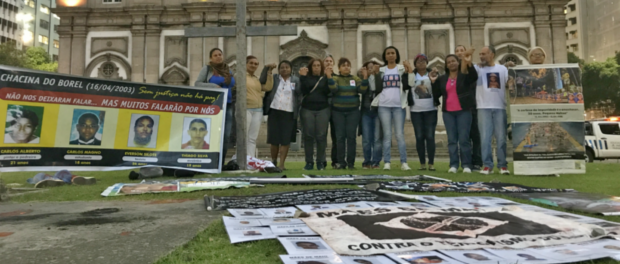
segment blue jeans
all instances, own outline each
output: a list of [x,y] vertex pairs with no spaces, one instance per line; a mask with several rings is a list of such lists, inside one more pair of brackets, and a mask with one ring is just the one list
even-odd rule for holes
[[384,163],[390,163],[391,157],[391,151],[390,151],[392,135],[392,127],[394,127],[395,132],[399,151],[400,155],[400,159],[401,163],[406,163],[407,161],[406,144],[404,138],[404,118],[403,116],[405,113],[401,107],[379,107],[378,112],[383,132],[383,145]]
[[223,167],[227,152],[227,151],[231,144],[230,139],[230,138],[232,131],[232,125],[234,121],[234,114],[233,116],[235,104],[228,103],[227,106],[225,120],[224,134],[224,138],[222,154],[222,159],[220,163]]
[[435,132],[437,124],[437,120],[438,110],[433,111],[417,112],[411,112],[411,121],[414,129],[416,141],[416,148],[419,158],[421,164],[426,164],[426,154],[428,154],[428,164],[433,165],[434,161],[436,147],[435,140]]
[[378,166],[382,158],[382,136],[381,125],[376,111],[363,111],[362,118],[362,140],[364,159],[363,166],[365,165]]
[[[443,114],[444,123],[448,138],[448,147],[450,159],[450,168],[459,168],[459,162],[463,169],[464,168],[472,168],[472,154],[471,143],[469,138],[470,128],[471,130],[472,115],[470,110],[461,110],[452,112],[444,111]],[[459,157],[459,151],[460,153],[460,160]]]
[[498,168],[507,167],[506,154],[506,120],[507,118],[505,109],[478,109],[478,124],[481,141],[481,153],[484,166],[492,168],[494,164],[492,150],[492,140],[494,135],[496,142],[496,151],[498,166]]

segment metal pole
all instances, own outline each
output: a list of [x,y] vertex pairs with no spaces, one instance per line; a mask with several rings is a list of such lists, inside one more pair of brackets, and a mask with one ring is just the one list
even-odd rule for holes
[[246,109],[247,105],[246,74],[247,41],[246,36],[246,0],[236,0],[236,14],[237,18],[236,27],[236,37],[237,51],[236,58],[237,62],[235,79],[237,92],[235,117],[236,121],[236,138],[237,142],[236,147],[237,153],[237,162],[242,170],[245,170],[247,165],[246,156],[247,148],[246,135],[247,137],[246,128]]

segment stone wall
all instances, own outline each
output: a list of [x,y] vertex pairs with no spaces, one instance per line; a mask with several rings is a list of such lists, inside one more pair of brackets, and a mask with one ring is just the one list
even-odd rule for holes
[[[477,47],[492,44],[498,49],[497,62],[511,60],[527,65],[525,57],[528,48],[537,45],[546,49],[550,62],[561,63],[566,61],[563,7],[567,0],[490,0],[482,1],[460,0],[416,0],[340,1],[248,1],[248,25],[298,25],[298,37],[253,37],[248,40],[249,53],[258,57],[262,65],[287,59],[292,61],[301,57],[321,57],[331,53],[336,59],[343,56],[350,59],[355,68],[359,68],[365,60],[381,60],[382,49],[393,44],[400,50],[402,58],[412,61],[417,53],[428,54],[432,66],[443,67],[443,58],[459,44]],[[203,65],[208,62],[208,53],[211,48],[218,47],[224,50],[226,62],[232,66],[236,63],[234,38],[183,38],[183,28],[190,27],[233,26],[235,17],[234,0],[204,2],[171,0],[158,1],[148,0],[132,0],[106,4],[101,1],[90,1],[83,7],[59,7],[53,11],[62,18],[58,30],[60,37],[59,72],[101,78],[119,78],[138,82],[161,83],[180,85],[193,84]]]

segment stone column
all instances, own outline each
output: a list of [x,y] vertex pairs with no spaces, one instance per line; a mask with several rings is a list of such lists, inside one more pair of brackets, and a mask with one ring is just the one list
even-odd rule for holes
[[[469,6],[464,4],[456,3],[451,3],[454,11],[454,21],[453,26],[454,30],[455,48],[459,45],[463,45],[467,47],[471,46],[470,32],[469,21],[470,14],[469,13]],[[452,49],[451,53],[455,52]]]
[[73,20],[73,26],[71,46],[71,66],[70,74],[76,75],[83,76],[85,68],[86,44],[86,39],[87,31],[86,24],[87,16],[86,18],[87,13],[82,13],[78,15],[74,15]]
[[160,74],[164,74],[159,72],[160,60],[160,42],[161,30],[153,29],[146,33],[146,56],[145,60],[146,68],[145,78],[147,83],[159,83]]
[[58,33],[59,31],[59,38],[60,44],[58,62],[58,73],[69,74],[70,72],[71,63],[70,59],[72,55],[72,50],[71,46],[72,44],[71,37],[71,33],[62,33],[59,27]]
[[131,30],[132,36],[132,52],[131,57],[132,61],[131,66],[131,76],[128,75],[129,81],[138,82],[146,82],[145,72],[145,68],[144,53],[145,49],[144,45],[146,32],[143,30]]
[[[351,74],[356,74],[359,68],[358,66],[359,64],[357,56],[357,45],[351,45],[358,42],[357,35],[357,25],[346,25],[344,31],[344,43],[349,45],[345,45],[344,54],[341,56],[348,58],[351,62]],[[338,59],[335,59],[335,67],[337,67],[337,63]],[[359,58],[362,59],[364,58]]]
[[[486,21],[485,22],[484,11],[487,5],[482,5],[478,6],[472,7],[471,6],[469,15],[470,25],[470,38],[471,46],[478,50],[485,46],[485,36],[484,29]],[[457,42],[456,44],[461,44]]]
[[[343,51],[342,47],[344,42],[343,37],[343,31],[342,26],[338,24],[339,25],[333,24],[334,25],[327,24],[328,32],[328,54],[331,54],[334,58],[336,64],[338,59],[338,58],[342,57],[343,53],[341,52]],[[356,41],[352,43],[357,43],[357,39]]]
[[[551,40],[552,36],[551,31],[551,26],[549,21],[536,21],[534,25],[535,25],[536,35],[536,46],[539,46],[543,48],[547,54],[547,58],[546,63],[553,63],[553,45]],[[563,46],[567,45],[565,41],[562,45]],[[561,33],[565,35],[565,32]]]

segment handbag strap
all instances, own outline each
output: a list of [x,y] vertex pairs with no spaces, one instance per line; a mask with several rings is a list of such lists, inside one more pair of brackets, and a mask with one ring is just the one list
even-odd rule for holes
[[317,82],[313,88],[308,94],[308,95],[303,96],[302,98],[302,102],[307,96],[314,91],[315,91],[323,77],[322,75],[319,80]]
[[319,80],[317,82],[313,88],[310,92],[309,94],[316,90],[316,89],[318,86],[318,85],[322,79],[323,77],[322,75]]

